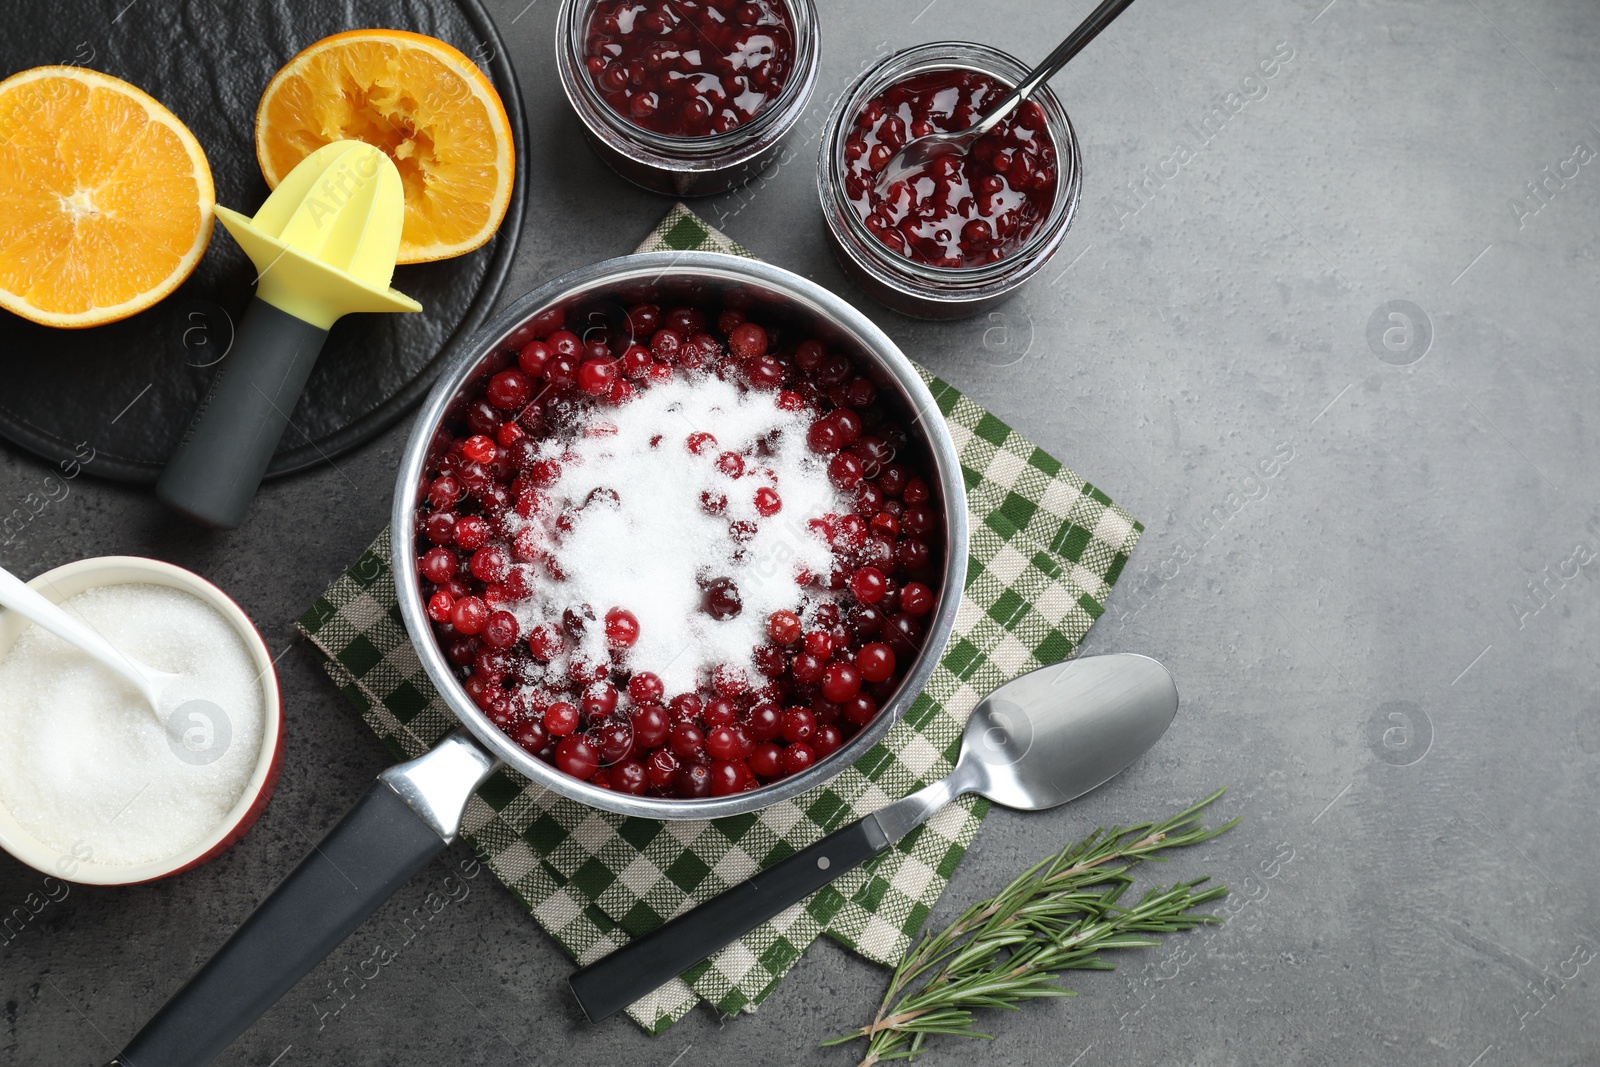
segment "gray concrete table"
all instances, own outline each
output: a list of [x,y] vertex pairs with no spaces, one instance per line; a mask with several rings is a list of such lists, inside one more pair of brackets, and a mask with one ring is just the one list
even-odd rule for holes
[[[1116,972],[1069,976],[1080,995],[991,1020],[997,1042],[935,1046],[928,1064],[1294,1063],[1565,1064],[1600,1060],[1595,792],[1599,783],[1600,477],[1594,465],[1600,244],[1600,9],[1587,2],[1300,0],[1144,0],[1056,79],[1085,145],[1083,209],[1055,264],[995,317],[939,326],[873,313],[906,350],[1101,486],[1149,527],[1087,650],[1140,650],[1170,664],[1186,701],[1172,732],[1149,757],[1086,801],[1048,815],[992,814],[933,921],[994,890],[1047,850],[1101,824],[1156,816],[1227,784],[1219,816],[1245,815],[1239,830],[1155,873],[1169,879],[1210,873],[1236,889],[1228,925],[1123,957]],[[144,493],[81,480],[7,548],[4,564],[26,575],[88,554],[143,552],[198,569],[238,598],[280,653],[288,720],[283,779],[260,824],[227,856],[175,881],[123,891],[77,889],[0,947],[0,1063],[99,1064],[145,1020],[386,764],[384,753],[293,636],[291,621],[384,525],[403,426],[336,465],[265,488],[245,529],[208,536],[171,519]],[[756,1015],[722,1020],[703,1010],[654,1040],[621,1019],[592,1028],[563,988],[569,962],[492,877],[480,876],[347,1003],[331,993],[386,934],[369,925],[298,986],[220,1062],[233,1065],[853,1063],[816,1042],[862,1020],[883,988],[885,971],[819,942]],[[979,39],[1035,59],[1091,6],[1005,0],[827,0],[823,75],[796,159],[753,189],[699,206],[757,254],[838,288],[846,285],[823,244],[811,161],[829,99],[876,53],[935,38]],[[614,178],[582,144],[551,65],[555,1],[497,0],[532,116],[531,221],[507,299],[562,271],[630,248],[669,205]],[[442,886],[460,849],[407,886],[373,923],[393,926]],[[47,470],[10,451],[0,457],[0,502],[27,495]],[[0,856],[0,906],[24,899],[40,876]]]

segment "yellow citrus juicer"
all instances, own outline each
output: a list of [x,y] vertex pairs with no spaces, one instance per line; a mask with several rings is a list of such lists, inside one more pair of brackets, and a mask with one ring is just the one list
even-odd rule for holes
[[207,525],[231,530],[240,524],[258,488],[329,331],[337,319],[352,312],[417,312],[421,304],[390,287],[404,219],[404,193],[396,165],[379,149],[358,140],[330,142],[303,160],[287,175],[252,218],[218,205],[214,213],[257,267],[257,290],[235,333],[235,337],[189,427],[157,483],[156,495],[172,508]]

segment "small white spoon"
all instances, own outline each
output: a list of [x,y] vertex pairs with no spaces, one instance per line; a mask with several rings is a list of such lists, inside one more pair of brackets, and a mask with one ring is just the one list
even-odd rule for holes
[[163,697],[167,683],[180,676],[152,669],[119,650],[85,622],[69,613],[5,569],[0,568],[0,606],[10,609],[66,641],[118,674],[138,690],[159,720],[168,709]]

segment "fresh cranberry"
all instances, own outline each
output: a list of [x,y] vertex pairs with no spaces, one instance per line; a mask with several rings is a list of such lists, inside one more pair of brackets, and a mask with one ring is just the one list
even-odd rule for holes
[[430,501],[435,508],[443,509],[451,507],[461,498],[462,488],[458,480],[453,476],[446,474],[439,477],[430,483],[427,494]]
[[499,582],[506,576],[511,562],[506,551],[495,545],[487,545],[474,552],[469,562],[469,570],[474,577],[484,582]]
[[564,737],[573,733],[579,725],[580,717],[578,709],[570,703],[559,701],[551,704],[545,711],[543,717],[544,728],[551,736]]
[[711,765],[711,793],[715,796],[729,795],[743,791],[751,781],[751,773],[743,761],[726,761],[718,760]]
[[765,741],[777,736],[781,730],[782,720],[782,713],[776,705],[770,702],[762,702],[751,709],[742,723],[746,736],[756,741]]
[[459,633],[471,636],[476,635],[480,632],[487,620],[489,612],[483,601],[476,596],[468,596],[457,601],[453,609],[451,623]]
[[599,759],[594,747],[587,737],[579,734],[564,738],[557,747],[555,758],[555,764],[558,769],[571,776],[581,779],[588,779],[599,769]]
[[595,746],[601,765],[609,766],[620,762],[628,757],[634,746],[634,735],[630,724],[622,721],[610,721],[597,728],[591,736],[591,743]]
[[760,325],[750,322],[740,322],[727,331],[729,350],[739,359],[749,360],[764,356],[768,350],[769,339],[766,331]]
[[813,736],[816,726],[816,721],[812,712],[805,708],[796,707],[786,710],[782,716],[781,733],[785,741],[793,743],[807,741]]
[[631,647],[637,640],[640,632],[638,618],[631,612],[622,608],[612,608],[607,613],[605,619],[605,632],[608,644],[611,648],[618,649]]
[[513,722],[509,733],[513,741],[533,755],[542,756],[550,741],[550,737],[541,723],[534,720],[524,719]]
[[733,451],[723,451],[716,460],[717,469],[726,476],[737,479],[744,474],[744,462],[742,457]]
[[875,718],[878,710],[878,705],[868,693],[858,693],[843,704],[843,714],[845,719],[856,726],[864,726]]
[[630,719],[636,745],[642,750],[655,749],[665,742],[669,732],[669,724],[666,713],[658,704],[646,703],[635,708]]
[[791,665],[791,672],[796,682],[802,685],[813,685],[821,681],[826,667],[826,661],[821,657],[803,651],[795,657]]
[[909,474],[903,465],[896,463],[890,463],[884,467],[877,480],[878,487],[886,496],[897,497],[901,495],[909,478]]
[[885,640],[898,657],[908,660],[913,659],[920,650],[924,633],[923,620],[902,612],[890,617],[885,625],[883,635]]
[[832,724],[825,724],[818,727],[816,733],[809,742],[817,759],[823,759],[838,749],[843,744],[843,736],[838,727]]
[[584,688],[580,702],[580,710],[591,719],[608,717],[615,709],[618,701],[618,691],[605,681],[594,681]]
[[897,543],[896,556],[902,567],[911,572],[923,571],[930,566],[932,559],[931,551],[926,542],[909,539]]
[[703,599],[703,609],[715,619],[722,621],[736,616],[742,611],[742,601],[738,588],[730,578],[722,577],[711,580],[706,587]]
[[559,630],[553,624],[545,623],[534,627],[530,632],[528,643],[530,652],[535,659],[548,663],[562,651],[564,642]]
[[838,452],[830,459],[828,468],[829,478],[838,489],[848,492],[856,488],[861,482],[864,475],[863,464],[858,457],[848,452]]
[[427,540],[434,544],[442,545],[454,542],[457,517],[450,511],[436,511],[429,514],[423,522],[423,532]]
[[435,622],[448,624],[451,620],[455,599],[448,591],[440,590],[432,595],[428,601],[427,610],[429,617]]
[[595,359],[583,363],[579,366],[577,379],[579,387],[587,394],[597,396],[608,393],[617,380],[617,365],[612,361]]
[[628,683],[628,695],[637,704],[659,703],[664,693],[663,683],[657,675],[648,671],[640,671],[632,676]]
[[856,570],[849,576],[849,584],[852,593],[861,603],[873,604],[883,598],[887,584],[883,573],[875,567],[864,567]]
[[674,786],[679,797],[687,799],[698,799],[712,795],[712,781],[709,767],[701,763],[689,763],[680,768],[674,780]]
[[856,667],[864,681],[875,683],[885,681],[893,675],[896,663],[895,655],[887,645],[880,642],[872,642],[862,647],[855,657]]
[[482,628],[482,638],[484,643],[495,649],[508,649],[515,645],[518,639],[518,623],[514,615],[508,611],[497,610],[490,613]]
[[783,773],[789,775],[800,773],[811,766],[815,761],[814,751],[808,744],[802,742],[786,745],[782,753],[781,764]]
[[830,417],[825,416],[814,421],[808,430],[807,439],[809,449],[818,454],[827,455],[838,451],[846,442],[836,422]]
[[779,610],[771,614],[768,623],[768,634],[773,641],[780,645],[790,645],[801,638],[801,623],[799,617],[793,611]]
[[777,778],[782,772],[782,748],[776,744],[768,742],[755,745],[751,755],[747,761],[747,765],[752,772],[763,778]]
[[465,441],[462,448],[463,455],[472,462],[486,464],[492,462],[498,453],[498,448],[491,437],[481,434],[476,434]]
[[458,563],[456,555],[448,549],[441,546],[437,546],[424,553],[419,562],[419,570],[424,578],[436,584],[441,584],[450,580],[456,574]]
[[719,665],[713,669],[711,679],[713,689],[719,695],[725,697],[738,697],[748,691],[749,684],[747,676],[743,668],[731,665]]
[[486,388],[486,395],[492,404],[501,409],[509,411],[518,409],[528,401],[531,395],[531,387],[528,379],[520,370],[512,369],[493,375]]
[[650,303],[640,303],[629,308],[626,313],[626,320],[630,335],[635,338],[647,337],[660,328],[662,321],[662,312],[658,305]]
[[543,375],[546,366],[554,354],[550,346],[544,342],[535,340],[523,345],[518,352],[518,367],[531,378],[537,378]]
[[842,703],[854,697],[861,687],[862,675],[855,667],[843,662],[835,662],[828,665],[824,673],[821,685],[823,695],[829,700],[836,703]]
[[782,507],[782,501],[778,493],[772,488],[764,486],[757,489],[754,494],[754,504],[758,513],[764,517],[771,517],[779,512]]
[[803,644],[804,650],[809,654],[825,660],[832,654],[834,643],[829,633],[824,630],[811,630],[804,635]]
[[672,728],[670,735],[670,746],[677,755],[686,760],[704,759],[706,738],[704,732],[697,726],[691,723],[680,723]]
[[651,785],[659,789],[666,789],[675,781],[682,763],[670,749],[657,747],[646,760],[646,772]]
[[654,357],[662,362],[670,365],[678,361],[683,348],[683,338],[677,331],[670,329],[662,329],[653,334],[650,340],[649,348]]
[[707,752],[713,759],[728,761],[740,759],[750,745],[735,727],[727,725],[720,725],[710,729],[706,736],[705,747]]
[[827,355],[827,351],[820,341],[809,338],[797,344],[794,356],[796,365],[800,370],[808,374],[814,374],[820,369]]
[[582,688],[594,682],[603,680],[609,672],[607,666],[603,663],[587,661],[579,657],[575,657],[568,663],[568,678],[573,685]]
[[608,769],[609,785],[616,791],[631,795],[642,795],[650,783],[645,766],[636,759],[625,759]]
[[932,592],[927,586],[919,582],[909,582],[902,588],[900,598],[900,607],[907,615],[920,616],[927,614],[933,608],[934,598]]
[[673,697],[668,705],[674,723],[693,723],[699,721],[704,703],[697,694],[687,693]]

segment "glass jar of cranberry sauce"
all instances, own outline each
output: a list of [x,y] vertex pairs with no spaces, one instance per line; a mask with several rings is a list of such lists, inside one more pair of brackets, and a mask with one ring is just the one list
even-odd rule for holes
[[621,175],[644,188],[683,197],[717,194],[746,183],[778,159],[783,139],[799,121],[814,86],[818,67],[819,39],[814,0],[564,0],[557,21],[557,63],[562,84],[596,153]]
[[938,158],[918,173],[879,190],[877,178],[896,151],[910,140],[934,131],[954,131],[968,127],[1028,73],[1029,67],[1003,52],[972,43],[934,42],[895,53],[864,73],[840,98],[830,116],[819,153],[819,193],[831,243],[844,271],[876,300],[904,314],[927,319],[952,319],[980,313],[1001,302],[1041,269],[1058,248],[1076,211],[1081,184],[1080,151],[1071,122],[1056,97],[1044,87],[963,157]]

